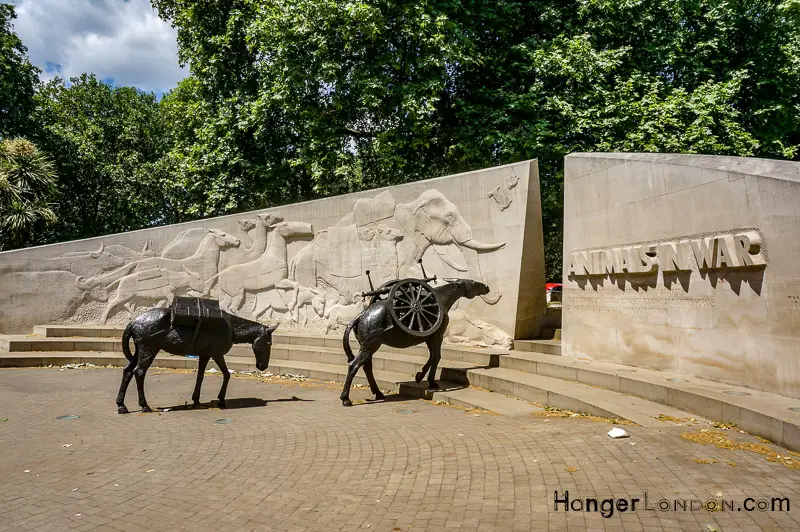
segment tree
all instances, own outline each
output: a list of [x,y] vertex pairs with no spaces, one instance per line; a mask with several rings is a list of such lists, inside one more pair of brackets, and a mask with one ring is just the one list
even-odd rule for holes
[[4,3],[0,3],[0,138],[7,138],[26,134],[30,125],[29,119],[33,106],[34,89],[38,79],[39,70],[31,65],[27,57],[27,50],[13,31],[11,22],[16,16],[14,7]]
[[[234,209],[403,182],[532,158],[539,158],[548,276],[560,279],[563,157],[573,151],[663,151],[792,158],[800,157],[800,4],[799,0],[443,0],[418,2],[314,0],[207,0],[199,10],[193,0],[151,0],[161,16],[177,26],[181,60],[191,66],[192,78],[181,88],[178,109],[195,111],[172,150],[205,214],[220,214]],[[250,194],[245,202],[229,199],[244,191]]]
[[162,192],[170,175],[162,160],[168,148],[169,137],[165,119],[153,94],[145,94],[132,87],[112,87],[96,79],[94,75],[84,75],[72,79],[68,87],[60,77],[41,87],[36,96],[37,109],[34,116],[39,126],[37,141],[42,149],[54,155],[58,174],[61,200],[57,210],[59,221],[47,236],[51,242],[126,231],[162,224],[177,222],[171,196]]
[[51,202],[56,192],[56,174],[53,162],[31,142],[22,138],[0,140],[0,228],[0,249],[23,247],[35,243],[36,231],[48,224],[55,222],[56,217],[51,207]]

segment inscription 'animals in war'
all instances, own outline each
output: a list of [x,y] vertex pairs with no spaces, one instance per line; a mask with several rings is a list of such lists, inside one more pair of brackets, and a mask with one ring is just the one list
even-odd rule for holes
[[744,231],[700,238],[684,238],[661,243],[619,247],[608,249],[572,252],[569,256],[568,275],[577,277],[588,276],[616,276],[626,274],[655,274],[659,271],[669,272],[692,271],[692,258],[696,263],[698,270],[757,268],[765,267],[767,261],[763,255],[761,236],[755,231]]

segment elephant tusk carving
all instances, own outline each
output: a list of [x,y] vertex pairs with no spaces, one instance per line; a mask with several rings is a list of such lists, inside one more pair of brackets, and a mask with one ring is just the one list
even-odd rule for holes
[[446,246],[433,246],[436,253],[445,264],[449,266],[455,270],[460,272],[464,272],[469,271],[467,267],[455,261],[449,254]]
[[492,305],[496,304],[501,298],[502,294],[495,292],[496,293],[483,295],[481,297],[487,304]]
[[477,241],[473,239],[470,239],[460,243],[463,246],[477,251],[486,252],[493,251],[501,249],[507,244],[504,242],[493,244],[488,244]]

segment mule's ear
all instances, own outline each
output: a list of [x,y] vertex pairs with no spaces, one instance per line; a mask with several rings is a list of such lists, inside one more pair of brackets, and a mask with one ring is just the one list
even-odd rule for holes
[[271,334],[272,333],[277,329],[279,325],[277,323],[275,326],[271,327],[267,327],[267,332]]

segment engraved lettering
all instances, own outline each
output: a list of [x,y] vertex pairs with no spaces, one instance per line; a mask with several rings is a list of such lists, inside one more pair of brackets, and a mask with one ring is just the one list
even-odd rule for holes
[[690,270],[690,268],[683,249],[688,242],[688,240],[680,243],[673,242],[662,244],[658,247],[659,267],[664,271],[681,271]]
[[643,246],[639,247],[638,246],[640,263],[642,264],[640,271],[642,273],[654,273],[658,271],[659,265],[659,259],[657,258],[655,246]]
[[735,267],[738,265],[733,262],[731,254],[729,253],[727,244],[725,238],[720,237],[716,239],[716,252],[714,261],[714,265],[716,268],[720,268],[724,266],[729,267]]
[[694,253],[699,269],[712,268],[714,267],[714,251],[716,239],[703,238],[701,239],[696,239],[691,241]]
[[596,277],[619,276],[626,274],[657,275],[658,271],[671,272],[691,271],[695,269],[704,270],[766,267],[761,235],[753,229],[740,232],[730,232],[708,237],[686,237],[672,241],[614,247],[607,249],[580,250],[571,252],[568,256],[568,275],[577,277],[590,276]]
[[742,266],[764,266],[766,262],[761,252],[761,238],[759,234],[754,231],[748,231],[748,232],[735,235],[735,250]]

